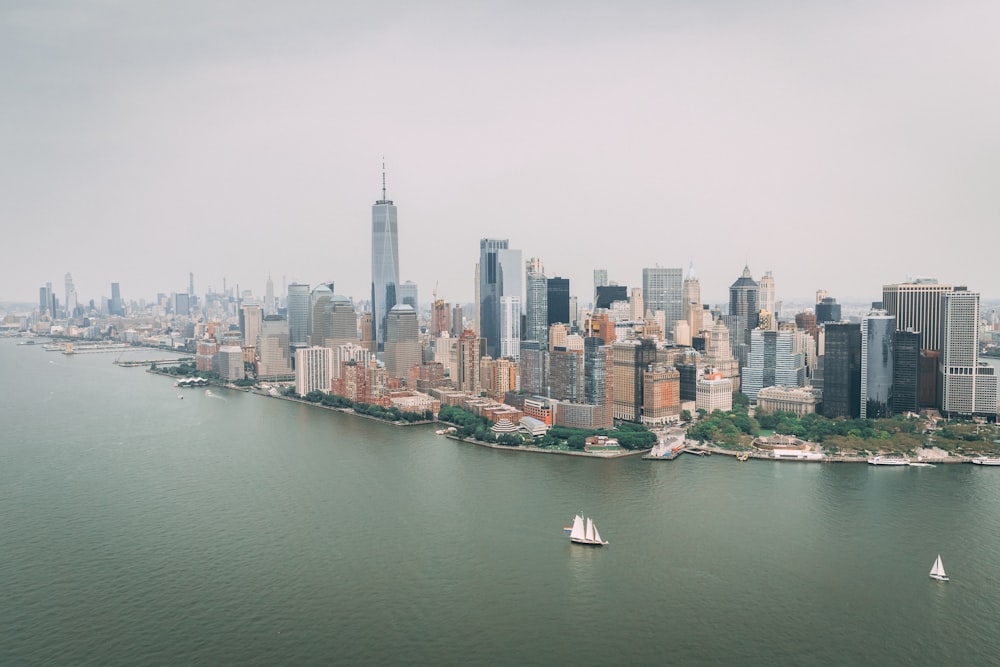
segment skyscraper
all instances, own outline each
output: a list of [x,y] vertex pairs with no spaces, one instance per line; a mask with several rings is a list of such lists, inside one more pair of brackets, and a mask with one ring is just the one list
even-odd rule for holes
[[266,283],[265,292],[264,315],[274,314],[276,311],[276,307],[274,293],[274,285],[271,277],[269,273]]
[[908,331],[896,331],[894,339],[893,384],[893,392],[892,405],[894,414],[917,413],[919,409],[920,373],[920,332]]
[[389,378],[406,378],[410,368],[421,365],[421,350],[416,310],[407,304],[397,304],[390,311],[387,317],[386,338],[384,354],[386,371]]
[[805,385],[805,368],[803,354],[793,352],[794,331],[765,331],[756,329],[751,332],[751,345],[748,365],[742,369],[742,390],[752,401],[756,401],[757,394],[762,388],[774,386],[793,387],[800,387]]
[[479,336],[486,339],[487,355],[497,359],[500,354],[500,296],[516,296],[521,299],[521,274],[523,267],[521,260],[521,251],[510,249],[508,239],[491,239],[485,238],[480,240],[479,282]]
[[596,305],[597,299],[597,291],[599,287],[608,286],[608,274],[607,269],[594,269],[593,273],[594,279],[594,302]]
[[654,313],[664,311],[665,333],[671,333],[677,320],[683,319],[683,270],[679,268],[643,268],[642,293],[645,309]]
[[839,417],[858,418],[860,414],[860,399],[861,333],[859,324],[845,323],[828,323],[825,328],[824,386],[823,403],[823,414],[829,418]]
[[385,173],[383,164],[382,198],[376,201],[372,208],[372,305],[374,334],[378,351],[383,351],[386,338],[386,320],[388,313],[397,303],[397,288],[399,281],[397,209],[393,202],[386,198]]
[[759,309],[767,312],[770,316],[768,329],[772,330],[777,330],[777,321],[778,319],[776,310],[775,281],[771,271],[767,271],[762,277],[759,283]]
[[942,295],[941,306],[941,325],[942,346],[940,360],[941,384],[941,413],[948,415],[979,415],[997,417],[997,380],[993,366],[979,363],[980,295],[957,286],[954,291]]
[[746,332],[758,327],[758,314],[760,309],[759,292],[759,285],[753,279],[748,267],[745,266],[742,274],[730,287],[729,315],[741,318],[742,331]]
[[65,298],[64,305],[67,317],[72,317],[77,305],[77,296],[72,277],[70,273],[65,274]]
[[287,302],[287,322],[289,337],[289,343],[292,348],[307,347],[311,325],[310,310],[311,300],[310,285],[294,282],[288,285]]
[[873,310],[861,320],[861,370],[859,408],[861,418],[886,418],[892,416],[894,364],[895,318],[882,310]]
[[[111,291],[110,314],[113,316],[123,316],[124,314],[121,299],[119,283],[113,282],[111,285]],[[51,294],[51,288],[49,285],[49,290]]]
[[517,361],[520,357],[521,325],[521,313],[520,296],[500,296],[500,357]]
[[841,321],[841,305],[836,303],[836,299],[831,297],[824,297],[821,302],[817,303],[815,309],[815,317],[817,325],[824,324],[828,322],[837,322]]
[[332,300],[334,284],[331,280],[329,283],[320,283],[313,288],[310,294],[310,319],[308,341],[308,345],[322,347],[326,338],[330,337],[328,330],[329,320],[326,315]]
[[689,271],[682,284],[682,318],[688,322],[690,329],[690,334],[693,336],[701,332],[703,328],[702,315],[703,310],[701,305],[700,286],[700,282],[694,272],[693,263],[689,265]]
[[533,258],[527,263],[526,272],[526,320],[524,336],[525,340],[537,341],[543,349],[547,349],[548,317],[547,278],[544,274],[544,268],[540,259]]
[[938,284],[935,279],[924,279],[909,283],[883,285],[883,308],[891,315],[895,316],[897,331],[910,329],[921,332],[921,349],[930,350],[941,350],[941,296],[954,290],[951,285]]
[[398,303],[410,305],[415,311],[419,313],[418,296],[418,287],[416,283],[408,280],[402,283],[398,286]]
[[571,324],[570,310],[570,296],[569,279],[558,277],[548,278],[546,287],[547,291],[547,324],[549,325],[558,323]]

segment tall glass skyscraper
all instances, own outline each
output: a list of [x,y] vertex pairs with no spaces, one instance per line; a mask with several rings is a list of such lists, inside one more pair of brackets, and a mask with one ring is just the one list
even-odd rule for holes
[[301,283],[292,283],[288,285],[287,302],[287,310],[289,343],[292,348],[308,347],[308,339],[310,332],[311,317],[310,308],[311,302],[310,285]]
[[508,239],[491,239],[485,238],[480,240],[479,283],[479,315],[480,337],[486,339],[487,355],[499,359],[501,350],[501,308],[500,297],[505,296],[518,297],[518,309],[520,309],[522,286],[521,273],[523,269],[520,250],[510,249]]
[[397,303],[397,288],[399,281],[397,211],[393,201],[386,199],[385,176],[383,171],[382,198],[372,206],[372,303],[374,335],[378,351],[383,351],[386,338],[386,319],[389,312]]
[[548,328],[547,315],[548,311],[547,288],[547,280],[541,260],[534,258],[528,262],[526,273],[526,320],[524,336],[526,340],[539,342],[543,349],[547,348],[548,342]]
[[859,409],[861,418],[886,418],[892,416],[894,363],[895,317],[882,310],[875,310],[863,317],[861,325],[861,376]]
[[665,320],[667,332],[672,331],[677,320],[683,319],[683,270],[679,268],[656,268],[643,268],[642,291],[645,309],[654,313],[662,310],[665,314]]

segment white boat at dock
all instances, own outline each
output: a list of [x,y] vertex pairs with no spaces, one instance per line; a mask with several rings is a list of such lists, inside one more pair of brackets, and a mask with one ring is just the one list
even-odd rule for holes
[[909,458],[892,456],[893,457],[879,456],[875,456],[868,459],[866,463],[873,465],[898,466],[908,466],[912,463]]
[[949,577],[945,573],[940,555],[939,554],[929,574],[930,578],[940,581],[949,581]]
[[989,466],[1000,466],[1000,457],[994,457],[980,456],[972,459],[971,463],[978,465]]
[[579,544],[594,546],[603,546],[608,544],[608,541],[603,541],[592,519],[578,514],[574,518],[573,526],[569,528],[571,542]]

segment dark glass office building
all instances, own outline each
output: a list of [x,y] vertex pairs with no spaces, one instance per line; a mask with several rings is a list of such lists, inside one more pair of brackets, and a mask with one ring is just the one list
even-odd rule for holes
[[569,283],[569,279],[557,277],[547,278],[547,305],[548,309],[547,324],[551,325],[556,323],[571,324],[569,304],[570,300]]
[[893,414],[915,413],[919,411],[920,375],[920,350],[921,336],[919,332],[909,331],[895,331],[893,396],[892,400]]
[[824,386],[823,401],[823,414],[829,418],[839,417],[860,418],[861,376],[861,324],[843,323],[827,323],[825,328]]

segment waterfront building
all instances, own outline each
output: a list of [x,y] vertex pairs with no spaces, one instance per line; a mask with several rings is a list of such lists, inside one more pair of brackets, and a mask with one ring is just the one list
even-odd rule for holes
[[656,361],[656,347],[654,341],[647,339],[631,339],[627,340],[616,340],[612,345],[612,373],[613,415],[614,419],[635,422],[641,422],[643,402],[643,370]]
[[281,315],[270,315],[263,318],[258,347],[258,364],[257,375],[259,380],[266,381],[273,381],[290,379],[294,377],[290,357],[289,328],[287,320]]
[[837,303],[835,298],[825,297],[815,306],[815,321],[816,325],[824,324],[828,322],[837,322],[841,321],[841,305]]
[[861,375],[861,333],[860,324],[846,323],[828,323],[824,325],[825,335],[825,343],[822,411],[824,416],[832,418],[839,417],[856,418],[860,417]]
[[696,408],[710,414],[716,410],[727,412],[732,410],[732,401],[734,390],[731,379],[724,377],[719,373],[714,373],[698,380],[696,387]]
[[679,373],[675,368],[658,364],[650,365],[642,374],[643,386],[643,403],[641,420],[643,424],[656,426],[679,420],[680,412],[680,378]]
[[218,352],[219,346],[218,341],[208,338],[198,340],[196,347],[196,371],[209,372],[213,371],[214,356]]
[[603,410],[595,415],[595,421],[601,425],[594,428],[611,428],[613,424],[612,400],[613,402],[612,349],[610,345],[603,344],[601,339],[589,336],[584,342],[584,403],[600,406]]
[[478,395],[482,389],[479,374],[479,360],[482,356],[480,352],[480,337],[473,331],[466,329],[458,340],[458,350],[459,354],[458,367],[458,377],[453,379],[457,389],[473,394]]
[[798,418],[816,412],[816,397],[811,387],[794,387],[772,386],[763,388],[757,393],[757,404],[756,411],[758,415],[771,414],[778,411],[794,413]]
[[585,382],[584,361],[584,356],[581,351],[569,350],[564,347],[556,347],[549,354],[549,396],[555,399],[579,403],[584,402],[584,386]]
[[953,286],[938,283],[935,279],[922,279],[909,283],[883,285],[882,306],[887,312],[895,317],[897,330],[905,330],[910,329],[921,332],[921,349],[938,351],[942,349],[941,328],[941,300],[943,295],[953,291]]
[[920,406],[919,396],[920,390],[920,349],[921,339],[919,331],[895,331],[893,350],[893,383],[892,410],[893,414],[918,413]]
[[389,311],[386,320],[386,337],[384,351],[385,366],[387,377],[391,379],[405,379],[411,367],[420,365],[422,361],[419,327],[416,312],[412,307],[406,304],[398,304]]
[[310,312],[311,299],[310,288],[308,284],[294,282],[288,285],[287,298],[287,322],[289,338],[289,344],[293,350],[302,347],[307,347],[309,338],[311,321]]
[[480,258],[478,268],[479,337],[486,339],[486,353],[493,358],[499,357],[501,332],[500,324],[501,312],[500,297],[505,296],[515,296],[521,298],[521,276],[522,266],[520,250],[510,249],[508,239],[491,239],[485,238],[480,240]]
[[549,402],[554,412],[553,421],[556,426],[586,430],[592,430],[604,428],[609,428],[605,416],[605,410],[603,406],[553,400]]
[[998,410],[997,399],[997,379],[994,367],[979,363],[980,308],[980,295],[957,286],[954,291],[942,294],[941,313],[942,325],[941,329],[942,345],[940,360],[941,386],[941,412],[945,415],[980,415],[996,419]]
[[521,328],[521,308],[519,296],[504,295],[500,297],[500,357],[518,361],[520,356]]
[[572,324],[570,312],[570,291],[568,278],[554,277],[546,280],[547,300],[547,325],[559,323],[568,325]]
[[418,391],[425,392],[438,387],[445,385],[444,364],[437,362],[427,362],[418,366],[410,367],[407,379],[407,387],[414,388]]
[[245,379],[245,371],[243,357],[243,349],[238,345],[222,345],[213,357],[213,364],[212,369],[224,382],[230,382]]
[[382,198],[376,201],[371,210],[372,222],[371,264],[372,270],[371,295],[371,304],[373,316],[373,335],[378,353],[383,351],[386,340],[387,317],[391,309],[399,302],[397,292],[400,281],[399,270],[397,208],[392,200],[386,199],[385,172],[383,168]]
[[805,368],[803,354],[793,352],[793,331],[767,331],[756,329],[751,332],[751,346],[748,365],[742,369],[741,382],[742,390],[752,402],[756,401],[757,393],[764,387],[779,385],[793,387],[799,387],[805,385]]
[[642,281],[642,296],[645,303],[645,309],[652,312],[663,311],[664,317],[663,328],[665,333],[672,333],[671,329],[676,321],[683,318],[683,270],[679,268],[667,268],[656,267],[652,268],[643,268]]
[[295,390],[298,395],[303,396],[316,390],[328,393],[332,390],[333,376],[333,356],[331,348],[312,346],[296,350],[295,369]]
[[369,366],[371,362],[375,357],[374,353],[369,349],[354,342],[347,342],[332,348],[332,379],[337,380],[342,377],[342,369],[344,364],[351,363],[359,364],[364,367]]
[[489,397],[502,402],[507,392],[519,390],[520,381],[518,364],[510,359],[492,359],[488,357],[482,357],[480,363],[480,378],[482,389]]
[[539,341],[522,341],[520,352],[520,368],[521,376],[520,385],[523,390],[531,394],[544,394],[548,375],[547,371],[548,351]]
[[873,310],[861,320],[861,371],[859,409],[861,418],[887,418],[892,416],[894,363],[895,318],[883,310]]

